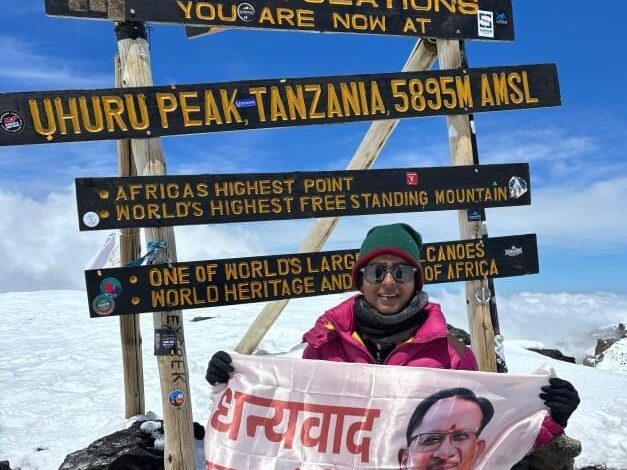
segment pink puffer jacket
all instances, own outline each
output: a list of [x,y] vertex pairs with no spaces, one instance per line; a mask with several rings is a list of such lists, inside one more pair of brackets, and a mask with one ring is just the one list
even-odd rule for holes
[[[449,337],[446,321],[439,305],[429,302],[425,308],[428,315],[424,323],[412,338],[399,345],[389,354],[384,363],[388,365],[409,366],[463,370],[478,370],[476,359],[470,348],[458,341]],[[307,345],[302,358],[342,362],[365,363],[375,363],[374,359],[355,330],[354,325],[354,305],[358,294],[333,307],[317,319],[315,326],[302,337]],[[563,428],[547,415],[536,440],[535,447],[545,445],[563,432]]]

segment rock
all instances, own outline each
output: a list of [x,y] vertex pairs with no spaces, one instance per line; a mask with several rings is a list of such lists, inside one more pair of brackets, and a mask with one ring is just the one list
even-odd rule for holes
[[215,318],[216,317],[202,316],[198,316],[196,317],[195,317],[190,321],[194,322],[198,322],[208,320]]
[[511,470],[574,470],[574,458],[581,453],[581,442],[563,434],[546,445],[536,449],[514,466]]
[[556,349],[543,349],[529,348],[527,349],[552,358],[558,360],[571,363],[576,363],[575,357],[566,356],[560,351]]
[[627,469],[623,468],[622,469],[616,468],[610,468],[603,464],[604,465],[593,465],[580,468],[576,470],[627,470]]
[[609,338],[607,339],[598,339],[595,348],[595,356],[598,357],[603,355],[603,353],[617,342],[618,342],[618,339],[614,338]]
[[9,461],[5,461],[0,461],[0,470],[11,470]]
[[164,466],[163,452],[155,449],[154,444],[155,438],[154,433],[146,432],[141,430],[141,422],[135,422],[131,427],[114,433],[97,440],[84,449],[73,453],[67,456],[58,470],[162,470]]
[[594,356],[588,356],[583,360],[583,364],[587,366],[596,367],[599,363],[603,361],[605,352],[621,340],[627,338],[627,329],[624,323],[619,323],[618,325],[607,328],[604,328],[593,333],[593,337],[597,336],[597,342],[595,347]]
[[449,324],[447,324],[448,329],[451,334],[460,341],[464,343],[467,347],[471,345],[471,338],[469,334],[465,331],[463,329],[457,328]]

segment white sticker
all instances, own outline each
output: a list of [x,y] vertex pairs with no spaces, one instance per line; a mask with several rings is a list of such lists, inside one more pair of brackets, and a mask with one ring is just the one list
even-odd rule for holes
[[99,224],[100,220],[100,218],[98,214],[94,212],[88,212],[83,215],[83,221],[84,225],[91,228],[95,227]]
[[249,3],[242,3],[238,5],[237,12],[239,18],[243,21],[249,23],[255,19],[256,11],[253,5]]
[[483,37],[494,38],[494,16],[492,11],[479,10],[477,18],[478,20],[478,36]]

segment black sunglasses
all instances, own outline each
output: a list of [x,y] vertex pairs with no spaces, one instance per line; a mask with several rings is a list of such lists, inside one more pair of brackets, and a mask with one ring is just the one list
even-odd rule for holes
[[396,264],[392,266],[388,266],[383,264],[370,264],[361,269],[364,279],[369,282],[375,284],[382,283],[388,272],[392,274],[393,280],[398,283],[408,283],[414,278],[417,268],[404,264]]

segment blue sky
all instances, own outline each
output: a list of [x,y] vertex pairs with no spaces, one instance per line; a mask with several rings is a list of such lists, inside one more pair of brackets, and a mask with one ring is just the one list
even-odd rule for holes
[[[627,68],[619,41],[627,6],[615,0],[602,8],[536,0],[514,0],[516,42],[467,42],[470,67],[556,62],[558,67],[563,105],[559,108],[479,114],[476,118],[481,163],[530,162],[534,199],[531,207],[487,210],[491,236],[538,233],[541,275],[496,281],[497,293],[526,291],[561,292],[627,292],[627,220],[624,207],[627,196],[627,114],[624,109],[627,97],[623,82]],[[117,171],[114,141],[0,148],[0,254],[4,261],[1,291],[81,287],[83,265],[98,249],[107,233],[78,233],[72,187],[74,177],[111,176]],[[154,84],[195,83],[252,79],[400,71],[415,41],[411,38],[354,35],[232,30],[189,41],[180,27],[153,25],[150,37]],[[0,12],[0,92],[109,87],[113,85],[112,64],[117,47],[111,22],[45,17],[42,0],[23,0]],[[180,174],[344,169],[368,128],[368,123],[357,123],[163,138],[170,173]],[[312,221],[272,222],[177,228],[179,259],[184,260],[296,252]],[[443,117],[403,120],[379,157],[376,168],[442,166],[449,164],[446,124]],[[420,230],[428,242],[459,238],[455,212],[344,218],[325,248],[355,248],[370,226],[391,221],[407,221]]]

